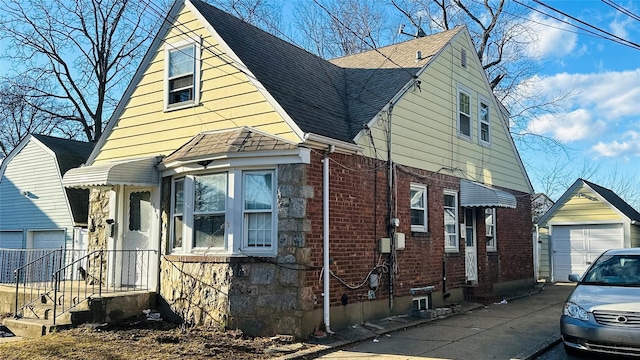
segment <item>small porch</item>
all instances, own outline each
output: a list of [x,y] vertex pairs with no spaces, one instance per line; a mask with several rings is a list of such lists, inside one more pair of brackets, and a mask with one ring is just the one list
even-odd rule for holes
[[62,250],[0,249],[0,275],[0,313],[12,315],[3,320],[3,324],[17,336],[28,337],[41,336],[56,328],[74,326],[84,323],[114,323],[133,316],[141,314],[143,310],[154,308],[156,303],[156,289],[149,284],[156,284],[153,273],[148,271],[149,265],[156,262],[157,252],[153,250],[108,250],[100,249],[92,251]]

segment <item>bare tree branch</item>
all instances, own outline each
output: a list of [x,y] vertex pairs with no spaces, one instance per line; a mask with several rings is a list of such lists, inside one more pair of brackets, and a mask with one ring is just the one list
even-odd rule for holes
[[[0,22],[0,35],[13,45],[0,57],[15,64],[16,73],[25,78],[32,79],[31,83],[47,84],[43,87],[30,87],[25,101],[40,112],[69,123],[64,133],[75,134],[74,128],[79,126],[86,140],[95,141],[101,136],[105,123],[104,118],[109,115],[105,109],[115,107],[120,90],[125,86],[147,46],[155,22],[160,20],[155,16],[145,16],[146,6],[130,0],[0,0],[5,15]],[[55,108],[49,108],[51,103],[35,101],[43,98],[57,99]]]

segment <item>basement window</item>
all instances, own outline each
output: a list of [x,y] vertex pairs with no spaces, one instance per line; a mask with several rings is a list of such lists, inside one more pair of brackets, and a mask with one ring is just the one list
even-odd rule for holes
[[422,296],[418,297],[414,297],[413,300],[413,306],[412,308],[416,310],[426,310],[430,308],[430,305],[429,296]]

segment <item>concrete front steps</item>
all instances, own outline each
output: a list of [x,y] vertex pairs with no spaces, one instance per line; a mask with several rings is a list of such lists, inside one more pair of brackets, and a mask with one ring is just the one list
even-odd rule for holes
[[24,338],[33,338],[43,336],[55,330],[73,327],[86,323],[116,323],[130,317],[141,314],[143,310],[155,308],[156,300],[156,292],[142,291],[129,291],[131,292],[110,293],[99,296],[92,296],[82,302],[75,307],[57,317],[54,326],[53,315],[53,304],[49,303],[35,304],[24,310],[24,317],[16,318],[7,318],[3,319],[3,325],[15,335]]

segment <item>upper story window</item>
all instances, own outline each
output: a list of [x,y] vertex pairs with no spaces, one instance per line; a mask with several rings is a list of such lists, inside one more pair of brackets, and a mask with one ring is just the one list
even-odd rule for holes
[[495,208],[485,208],[485,218],[486,240],[486,247],[487,251],[497,251],[496,234],[495,230],[496,218],[496,212]]
[[471,106],[470,108],[471,99],[470,95],[466,91],[458,89],[458,131],[459,135],[466,137],[470,139],[471,135]]
[[479,130],[479,135],[480,143],[484,145],[489,145],[491,141],[490,114],[490,108],[488,102],[480,100],[479,105],[479,112],[478,116],[479,120],[478,126]]
[[195,105],[199,102],[200,64],[200,40],[190,39],[171,44],[165,45],[165,110]]
[[444,222],[445,252],[459,252],[458,239],[458,212],[457,193],[453,191],[444,191]]
[[234,169],[225,172],[189,175],[174,179],[172,189],[172,248],[174,253],[218,253],[233,254],[238,253],[260,255],[275,255],[276,244],[277,218],[275,211],[276,195],[275,170],[250,170]]
[[410,189],[411,215],[411,230],[418,232],[428,232],[427,199],[427,187],[419,184],[411,184]]

